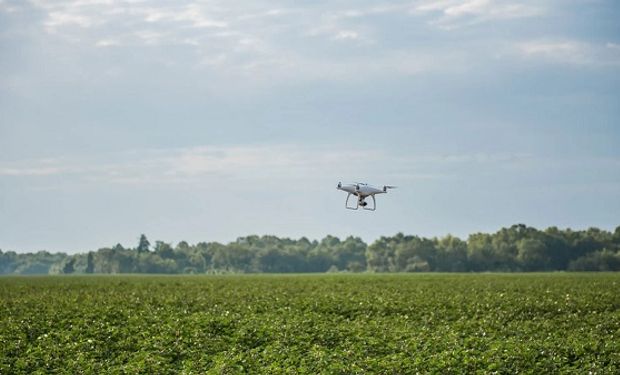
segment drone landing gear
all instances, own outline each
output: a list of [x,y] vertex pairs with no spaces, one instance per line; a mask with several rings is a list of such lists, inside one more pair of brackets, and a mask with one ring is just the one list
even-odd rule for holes
[[372,207],[367,208],[367,202],[363,201],[361,202],[365,203],[363,205],[363,209],[373,211],[377,210],[376,209],[376,202],[374,194],[369,196],[372,198],[373,203]]
[[357,204],[354,206],[349,206],[348,201],[349,203],[349,198],[351,197],[352,193],[348,193],[347,198],[345,204],[346,209],[357,210],[359,205],[359,200],[357,200]]
[[369,195],[372,199],[373,203],[372,207],[367,208],[368,202],[365,201],[365,197],[361,197],[361,196],[357,199],[356,204],[355,206],[349,206],[348,201],[349,203],[349,198],[354,194],[350,193],[349,193],[346,200],[345,205],[346,209],[357,210],[360,206],[365,210],[375,211],[376,209],[376,201],[374,195]]

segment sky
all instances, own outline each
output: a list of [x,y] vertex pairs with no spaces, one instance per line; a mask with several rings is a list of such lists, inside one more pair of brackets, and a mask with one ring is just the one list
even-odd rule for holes
[[[252,234],[321,240],[325,235],[358,236],[368,242],[400,232],[428,237],[493,231],[519,222],[536,227],[613,229],[620,224],[620,5],[616,0],[584,0],[242,1],[40,0],[20,1],[0,0],[0,250],[83,252],[117,244],[135,247],[142,232],[152,241],[227,242]],[[376,212],[345,210],[346,194],[335,189],[339,181],[399,186],[378,198]]]

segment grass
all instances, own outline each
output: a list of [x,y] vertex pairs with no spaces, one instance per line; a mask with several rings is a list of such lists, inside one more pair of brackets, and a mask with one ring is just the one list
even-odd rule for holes
[[556,274],[276,275],[210,276],[128,276],[0,277],[0,373],[215,373],[324,373],[329,374],[400,373],[620,373],[620,274]]

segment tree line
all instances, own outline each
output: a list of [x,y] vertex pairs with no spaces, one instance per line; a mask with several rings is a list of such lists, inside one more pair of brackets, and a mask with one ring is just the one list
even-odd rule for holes
[[305,238],[295,239],[250,235],[226,244],[215,242],[201,242],[191,245],[182,240],[175,246],[158,240],[152,245],[145,235],[141,235],[136,248],[126,248],[119,244],[115,246],[73,255],[43,251],[32,253],[0,252],[0,274],[104,274],[127,273],[196,274],[213,273],[303,273],[326,272],[475,272],[583,271],[620,271],[620,225],[613,232],[592,228],[585,230],[559,229],[553,226],[542,231],[519,223],[491,234],[483,233],[470,234],[466,241],[451,235],[439,238],[427,238],[399,233],[393,236],[379,238],[369,245],[357,237],[350,236],[343,240],[330,235],[319,241]]

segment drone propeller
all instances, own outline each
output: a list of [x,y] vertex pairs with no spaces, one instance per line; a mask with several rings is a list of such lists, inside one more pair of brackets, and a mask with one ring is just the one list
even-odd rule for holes
[[397,188],[397,186],[385,185],[383,187],[383,191],[385,192],[389,189],[393,189]]
[[339,189],[342,187],[342,183],[340,181],[337,186],[338,190]]

